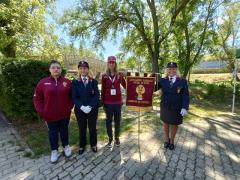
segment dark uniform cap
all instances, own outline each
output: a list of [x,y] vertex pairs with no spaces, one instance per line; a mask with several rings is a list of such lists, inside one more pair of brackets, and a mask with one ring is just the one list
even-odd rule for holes
[[168,63],[166,68],[177,68],[177,63],[175,62],[170,62]]
[[89,66],[88,62],[84,61],[80,61],[78,65],[78,69],[80,67],[87,67],[89,70]]

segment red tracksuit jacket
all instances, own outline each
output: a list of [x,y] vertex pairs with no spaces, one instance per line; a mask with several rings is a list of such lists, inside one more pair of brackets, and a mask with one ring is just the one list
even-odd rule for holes
[[50,76],[43,79],[39,81],[35,90],[34,96],[33,99],[34,105],[36,110],[45,121],[50,122],[56,121],[68,118],[69,120],[73,104],[71,98],[71,81],[63,77],[59,77],[55,82],[54,78]]
[[[112,82],[109,76],[106,73],[102,75],[102,88],[101,92],[102,102],[105,104],[122,104],[122,100],[120,84],[125,88],[126,88],[126,81],[121,73],[119,73],[116,75],[115,76],[115,80],[116,81]],[[113,84],[114,88],[115,90],[116,88],[116,95],[111,95],[111,90]]]

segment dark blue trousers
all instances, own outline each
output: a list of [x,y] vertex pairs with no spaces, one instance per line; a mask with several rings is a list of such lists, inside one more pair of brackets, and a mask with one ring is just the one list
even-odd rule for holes
[[79,144],[80,148],[85,148],[85,147],[87,143],[87,139],[86,141],[87,135],[86,137],[87,130],[87,126],[89,130],[89,132],[90,143],[91,147],[98,145],[97,144],[97,133],[96,124],[98,116],[98,108],[93,108],[89,114],[86,114],[79,109],[75,108],[75,113],[77,120],[79,128]]
[[49,143],[50,141],[51,150],[58,150],[59,144],[58,146],[59,135],[60,133],[60,137],[62,144],[63,148],[64,147],[68,145],[69,145],[69,132],[68,134],[69,119],[63,119],[63,120],[52,122],[47,122],[48,129]]
[[121,115],[121,111],[122,105],[120,104],[106,104],[104,105],[107,119],[106,120],[106,125],[108,137],[111,139],[113,138],[112,127],[112,123],[114,118],[115,135],[115,138],[119,138],[120,134],[120,129]]

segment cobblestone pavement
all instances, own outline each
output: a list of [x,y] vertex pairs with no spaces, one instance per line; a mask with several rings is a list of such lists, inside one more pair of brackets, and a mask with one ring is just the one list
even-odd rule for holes
[[0,179],[95,179],[106,179],[110,180],[115,179],[187,179],[240,179],[240,122],[238,117],[224,114],[222,117],[208,118],[196,122],[184,123],[180,128],[176,140],[176,149],[173,151],[163,149],[163,139],[162,130],[157,129],[153,130],[149,129],[142,132],[140,138],[141,146],[140,150],[141,154],[141,163],[139,159],[139,152],[137,143],[138,137],[137,133],[125,133],[121,138],[121,147],[107,148],[104,143],[98,143],[99,151],[96,155],[88,149],[87,152],[80,156],[76,153],[69,159],[65,159],[62,155],[58,164],[52,165],[49,161],[49,156],[44,156],[38,159],[32,159],[24,156],[24,152],[19,145],[19,140],[11,127],[2,119],[0,119]]

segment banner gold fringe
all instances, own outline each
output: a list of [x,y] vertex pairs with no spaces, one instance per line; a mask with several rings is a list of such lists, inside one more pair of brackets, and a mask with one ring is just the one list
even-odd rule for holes
[[145,112],[149,112],[153,110],[153,107],[151,106],[146,107],[132,106],[126,106],[126,110],[129,111],[133,111],[140,112],[138,111]]

